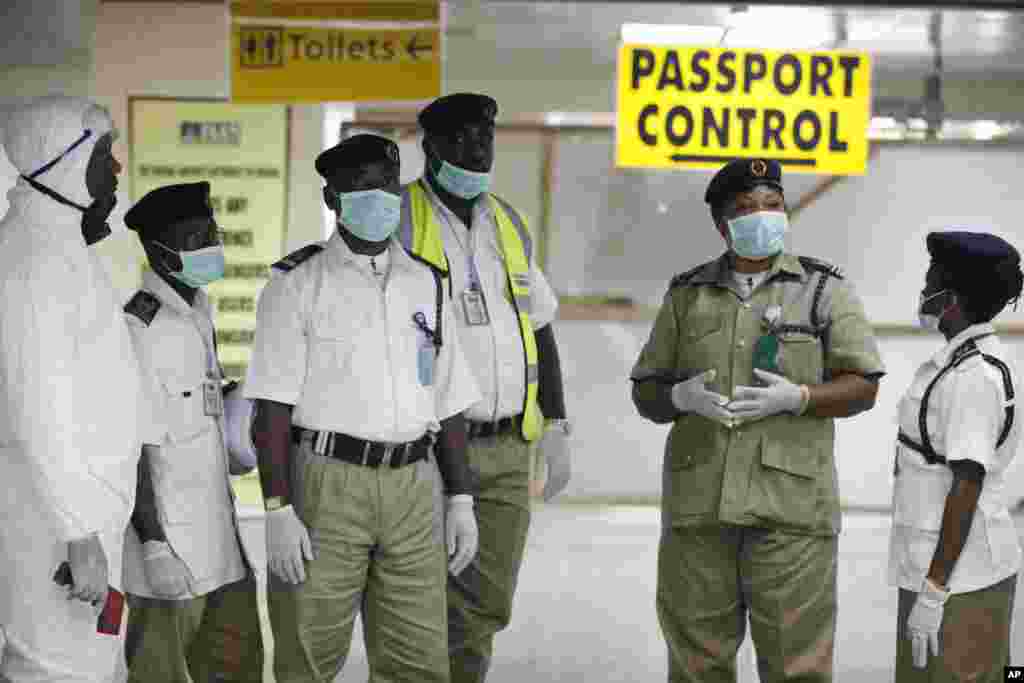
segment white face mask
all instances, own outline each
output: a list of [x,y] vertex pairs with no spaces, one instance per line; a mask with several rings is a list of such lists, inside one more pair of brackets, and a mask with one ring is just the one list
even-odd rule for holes
[[923,307],[926,302],[949,291],[948,289],[944,289],[927,297],[922,294],[920,296],[918,310],[918,323],[921,328],[930,331],[938,331],[940,322],[942,317],[948,309],[944,309],[940,315],[929,314],[922,312]]

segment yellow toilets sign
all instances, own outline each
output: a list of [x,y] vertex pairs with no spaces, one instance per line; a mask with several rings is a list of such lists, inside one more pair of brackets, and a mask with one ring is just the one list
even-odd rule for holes
[[434,2],[374,3],[283,3],[232,2],[231,47],[231,100],[242,103],[350,101],[367,102],[420,101],[436,98],[441,92],[441,33],[438,3]]
[[765,157],[775,159],[788,171],[842,175],[865,173],[868,154],[867,134],[870,120],[871,63],[867,53],[835,50],[785,51],[714,47],[674,47],[622,44],[619,51],[616,140],[618,167],[716,169],[733,158]]

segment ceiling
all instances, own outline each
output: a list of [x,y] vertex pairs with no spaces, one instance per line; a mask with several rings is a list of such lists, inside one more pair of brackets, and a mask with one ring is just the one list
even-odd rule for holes
[[[1024,76],[1024,11],[988,9],[975,10],[912,8],[886,9],[858,6],[768,6],[747,2],[748,17],[756,25],[770,27],[767,34],[787,30],[806,46],[837,47],[870,51],[874,58],[875,69],[881,72],[924,71],[931,70],[935,54],[929,37],[933,29],[939,40],[945,73]],[[449,39],[465,38],[492,44],[498,51],[541,50],[589,51],[594,64],[614,64],[622,23],[673,24],[727,26],[744,13],[732,14],[733,4],[689,3],[540,2],[480,0],[448,0]]]

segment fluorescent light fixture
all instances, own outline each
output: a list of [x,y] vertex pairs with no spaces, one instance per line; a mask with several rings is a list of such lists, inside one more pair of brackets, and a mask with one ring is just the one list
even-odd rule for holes
[[1007,132],[1005,126],[1001,125],[995,121],[989,120],[979,120],[971,123],[971,133],[975,140],[990,140],[998,136]]
[[873,117],[871,120],[871,127],[888,128],[897,127],[898,123],[893,117]]
[[630,23],[621,25],[621,39],[623,43],[632,44],[661,45],[717,45],[720,41],[724,31],[722,26],[686,25],[638,24]]
[[831,19],[828,15],[810,8],[798,7],[754,7],[739,11],[732,11],[727,20],[728,30],[724,37],[723,44],[733,47],[791,48],[796,49],[829,46],[836,40]]

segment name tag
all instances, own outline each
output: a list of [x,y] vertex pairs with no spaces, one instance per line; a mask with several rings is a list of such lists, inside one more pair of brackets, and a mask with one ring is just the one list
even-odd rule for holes
[[206,416],[217,417],[223,414],[223,399],[220,386],[220,381],[209,379],[203,382],[204,412]]
[[466,323],[468,326],[480,326],[489,324],[489,317],[483,295],[481,291],[474,289],[470,289],[463,292],[461,296]]

